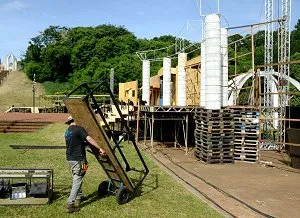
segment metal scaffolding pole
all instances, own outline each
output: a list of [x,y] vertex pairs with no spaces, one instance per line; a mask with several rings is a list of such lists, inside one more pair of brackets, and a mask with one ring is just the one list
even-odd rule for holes
[[[278,61],[279,63],[283,62],[285,63],[290,61],[290,31],[291,9],[291,0],[282,0],[282,16],[286,20],[280,23],[279,34],[279,46],[278,51],[279,49]],[[288,96],[289,88],[289,83],[286,78],[290,75],[290,64],[283,64],[279,66],[279,73],[278,82],[279,86],[278,91],[281,92],[286,93],[279,96],[279,118],[286,118],[286,108],[289,104],[289,94]],[[285,147],[286,131],[286,124],[284,120],[280,120],[278,128],[278,142],[281,144],[280,149],[283,149]]]
[[[271,117],[272,119],[274,116],[274,111],[271,93],[272,91],[272,77],[273,67],[268,64],[273,64],[273,26],[273,22],[269,22],[274,19],[273,10],[274,12],[273,0],[265,0],[265,22],[268,22],[265,26],[265,52],[264,61],[265,65],[264,70],[265,71],[264,82],[263,110],[263,115],[269,119],[264,120],[263,125],[263,138],[267,140],[272,140],[272,129],[274,129]],[[277,145],[270,143],[261,143],[261,149],[268,150],[274,149],[278,149]]]

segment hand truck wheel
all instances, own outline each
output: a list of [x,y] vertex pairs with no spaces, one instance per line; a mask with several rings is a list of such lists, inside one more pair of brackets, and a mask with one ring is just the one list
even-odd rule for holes
[[109,187],[109,182],[107,181],[103,181],[99,184],[98,189],[98,195],[100,198],[105,197],[109,194],[108,185]]
[[121,205],[127,203],[129,201],[130,195],[130,191],[124,186],[120,188],[119,188],[116,194],[116,199],[117,203]]

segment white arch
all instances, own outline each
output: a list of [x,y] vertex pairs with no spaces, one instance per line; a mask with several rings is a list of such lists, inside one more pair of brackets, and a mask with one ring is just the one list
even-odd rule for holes
[[[236,77],[229,81],[228,95],[229,97],[228,103],[229,105],[233,105],[237,104],[234,101],[234,96],[238,96],[242,87],[249,78],[252,77],[252,72],[248,72],[240,75]],[[272,74],[271,78],[272,82],[271,87],[271,92],[273,93],[277,93],[278,91],[278,82],[276,78],[273,76],[279,76],[278,72],[273,71]],[[290,77],[286,76],[285,79],[287,80],[296,87],[299,92],[300,90],[300,83],[296,80]],[[273,107],[278,107],[279,105],[279,96],[275,94],[271,96]],[[278,126],[278,120],[274,120],[273,124],[276,129]],[[260,71],[260,77],[264,77],[265,76],[265,72],[264,71]],[[278,112],[274,112],[273,116],[274,118],[278,117]],[[235,82],[235,89],[233,86]],[[237,89],[237,91],[234,90]]]
[[12,71],[17,71],[17,61],[16,57],[12,54],[10,54],[6,56],[4,66],[5,64],[5,70]]
[[[229,105],[235,105],[234,103],[234,90],[237,89],[236,93],[235,95],[238,96],[241,89],[247,80],[251,77],[252,77],[252,72],[247,72],[236,77],[229,81],[228,85],[229,85],[228,91],[229,101],[228,100]],[[290,77],[286,76],[285,80],[286,79],[287,80],[296,87],[299,92],[300,90],[300,83],[296,80]],[[279,73],[274,71],[272,73],[272,77],[271,77],[273,82],[272,85],[272,92],[275,91],[273,85],[278,85],[277,83],[277,79],[273,76],[279,76]],[[264,77],[265,76],[265,72],[264,71],[260,71],[260,77]],[[275,86],[276,88],[276,92],[278,91],[277,88],[277,86]],[[235,87],[235,88],[233,87],[234,85]]]

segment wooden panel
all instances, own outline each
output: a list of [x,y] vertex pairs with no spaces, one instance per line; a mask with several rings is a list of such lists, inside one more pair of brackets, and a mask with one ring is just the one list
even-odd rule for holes
[[200,67],[201,62],[200,64],[201,60],[201,56],[198,56],[192,59],[187,61],[186,66],[187,68],[192,67],[194,66],[198,68],[199,65]]
[[189,105],[199,105],[200,103],[200,73],[199,69],[187,68],[186,71],[186,104]]
[[[94,139],[107,154],[108,161],[112,163],[112,167],[114,168],[126,187],[131,191],[133,191],[133,186],[126,174],[120,163],[114,153],[110,145],[109,140],[104,130],[100,124],[100,116],[96,115],[91,107],[89,103],[87,103],[81,99],[67,98],[63,100],[64,102],[70,114],[71,114],[77,125],[79,125],[85,128],[90,136],[94,138]],[[102,160],[101,156],[97,155],[96,157],[99,162]],[[95,153],[99,150],[91,146],[94,153]],[[109,173],[103,168],[109,177]]]

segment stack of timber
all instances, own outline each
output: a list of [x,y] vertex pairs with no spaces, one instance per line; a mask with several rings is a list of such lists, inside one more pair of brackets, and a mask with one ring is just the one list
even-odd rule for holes
[[259,156],[259,144],[258,140],[259,134],[259,113],[256,109],[238,108],[234,108],[234,121],[235,125],[234,136],[234,158],[236,161],[249,162],[258,162]]
[[233,148],[234,133],[233,110],[224,109],[218,110],[213,110],[200,108],[195,111],[194,117],[196,124],[195,133],[194,131],[195,139],[195,156],[202,161],[209,164],[214,163],[231,163],[234,161],[233,156],[234,146]]

